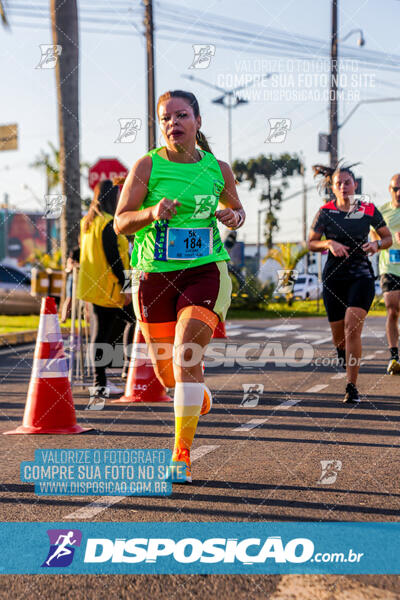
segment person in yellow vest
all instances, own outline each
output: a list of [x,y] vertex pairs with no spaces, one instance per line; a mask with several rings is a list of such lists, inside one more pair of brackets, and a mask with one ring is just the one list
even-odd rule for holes
[[112,344],[113,329],[117,318],[126,322],[128,328],[134,319],[131,293],[123,293],[126,279],[124,271],[129,271],[129,247],[127,238],[123,235],[116,235],[113,228],[113,219],[119,197],[119,188],[108,179],[96,185],[93,198],[88,213],[81,221],[81,234],[80,267],[77,290],[77,297],[93,305],[93,319],[91,325],[91,355],[94,368],[94,383],[96,397],[105,397],[107,384],[106,369],[104,357],[105,344]]

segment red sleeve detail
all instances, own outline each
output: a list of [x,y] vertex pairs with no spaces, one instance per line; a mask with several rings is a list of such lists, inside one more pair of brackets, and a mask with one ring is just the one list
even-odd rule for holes
[[375,206],[373,203],[365,202],[361,202],[361,206],[365,209],[364,210],[365,215],[373,217],[375,210]]
[[334,202],[335,201],[329,201],[329,202],[321,207],[323,209],[332,209],[337,210],[337,208]]

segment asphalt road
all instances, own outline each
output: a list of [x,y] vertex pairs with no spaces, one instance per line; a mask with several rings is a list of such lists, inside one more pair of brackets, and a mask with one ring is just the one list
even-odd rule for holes
[[[228,351],[219,344],[219,360],[224,352],[225,365],[206,366],[206,380],[215,398],[212,412],[200,420],[193,448],[193,485],[175,485],[173,495],[166,498],[122,497],[100,501],[95,497],[37,497],[32,485],[19,482],[20,461],[33,460],[35,448],[172,448],[174,425],[173,404],[137,404],[126,406],[107,403],[103,411],[87,411],[88,392],[75,386],[73,391],[79,424],[94,427],[93,433],[73,436],[0,436],[1,469],[0,504],[2,521],[308,521],[398,521],[400,516],[399,457],[400,378],[385,375],[388,355],[384,333],[384,318],[370,317],[364,329],[363,356],[359,385],[363,403],[357,407],[342,404],[345,382],[343,369],[328,365],[326,359],[334,357],[327,320],[317,318],[262,321],[236,321],[228,324]],[[28,594],[38,597],[51,585],[52,597],[75,598],[148,598],[167,593],[170,598],[215,598],[217,593],[238,598],[306,599],[400,598],[400,579],[395,576],[86,576],[4,576],[0,576],[0,594],[20,599]],[[0,409],[1,432],[21,424],[32,363],[32,345],[0,351]],[[270,355],[265,365],[249,362],[264,353]],[[306,365],[300,358],[305,348],[309,359]],[[253,391],[250,398],[244,395],[250,385]],[[332,461],[324,470],[321,461]]]

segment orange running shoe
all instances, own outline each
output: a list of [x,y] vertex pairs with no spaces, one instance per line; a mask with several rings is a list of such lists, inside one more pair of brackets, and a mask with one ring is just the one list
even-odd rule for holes
[[[172,460],[167,470],[167,474],[166,478],[174,483],[192,483],[191,467],[190,454],[190,450],[185,448],[175,448],[173,452]],[[186,466],[185,479],[182,478],[181,469],[174,463],[181,463],[183,462]]]
[[203,403],[201,408],[200,415],[204,415],[211,411],[212,405],[212,397],[211,393],[206,386],[205,386]]

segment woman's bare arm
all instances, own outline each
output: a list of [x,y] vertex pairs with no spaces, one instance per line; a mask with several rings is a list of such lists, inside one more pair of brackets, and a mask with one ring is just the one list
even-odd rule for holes
[[154,221],[152,207],[141,210],[140,209],[148,192],[148,184],[150,177],[152,165],[152,160],[150,156],[144,156],[137,161],[129,173],[122,190],[114,218],[114,229],[116,233],[129,234],[135,233],[147,225]]
[[225,184],[224,188],[220,196],[219,203],[224,208],[215,212],[218,220],[228,227],[236,229],[244,224],[246,214],[239,199],[236,187],[235,178],[231,168],[228,164],[222,161],[218,161]]

